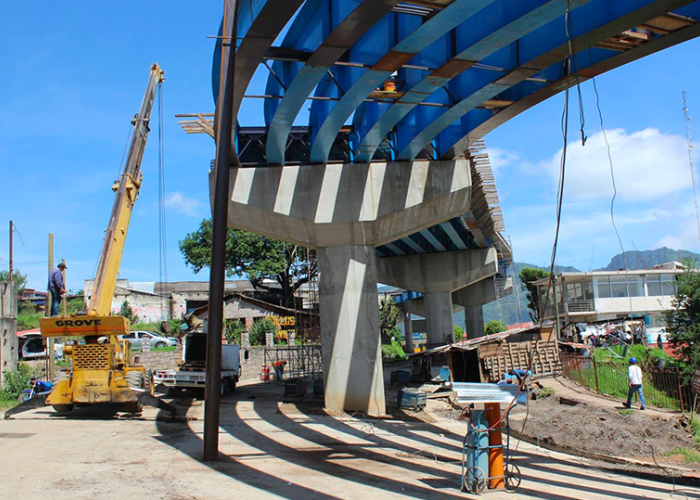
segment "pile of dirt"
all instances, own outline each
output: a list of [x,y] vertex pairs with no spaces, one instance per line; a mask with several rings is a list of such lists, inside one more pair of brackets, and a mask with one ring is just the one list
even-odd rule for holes
[[[550,445],[570,448],[590,453],[652,461],[652,453],[659,461],[663,460],[663,455],[680,447],[691,449],[696,445],[687,427],[680,417],[666,419],[640,411],[622,410],[590,405],[580,402],[574,406],[562,404],[558,396],[552,396],[545,399],[531,402],[529,414],[522,434],[533,440],[538,440],[544,446]],[[522,428],[522,420],[516,417],[512,422],[512,428],[519,433]]]

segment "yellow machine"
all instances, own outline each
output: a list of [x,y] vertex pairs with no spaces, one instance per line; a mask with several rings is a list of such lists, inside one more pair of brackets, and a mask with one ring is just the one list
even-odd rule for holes
[[[72,359],[72,369],[70,373],[63,373],[43,404],[52,405],[55,410],[60,413],[71,411],[75,405],[88,405],[102,403],[127,403],[129,411],[139,411],[144,402],[173,411],[170,406],[153,397],[152,377],[145,367],[132,365],[131,344],[117,336],[129,333],[130,323],[125,317],[111,315],[111,306],[126,238],[134,205],[138,197],[142,179],[140,167],[148,137],[151,112],[159,86],[164,81],[162,69],[155,63],[151,68],[149,81],[139,114],[132,121],[134,127],[124,172],[114,185],[115,199],[104,241],[94,285],[87,312],[67,317],[41,318],[40,323],[41,334],[45,337],[84,337],[85,343],[64,347],[64,355]],[[40,406],[43,402],[37,401],[28,407]]]

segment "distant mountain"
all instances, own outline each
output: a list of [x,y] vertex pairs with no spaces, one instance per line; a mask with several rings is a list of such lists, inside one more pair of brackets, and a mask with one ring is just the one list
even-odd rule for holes
[[609,271],[625,269],[625,260],[628,270],[649,269],[656,265],[662,264],[673,261],[681,262],[684,258],[690,258],[700,262],[700,254],[685,250],[676,250],[664,247],[658,249],[642,251],[628,251],[624,252],[624,259],[622,253],[618,254],[613,257],[608,265],[598,270]]

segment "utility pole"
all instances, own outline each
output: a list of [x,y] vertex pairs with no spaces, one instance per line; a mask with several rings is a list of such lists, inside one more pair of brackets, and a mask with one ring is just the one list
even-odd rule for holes
[[[47,368],[46,372],[47,380],[53,380],[54,374],[54,358],[53,354],[54,350],[54,341],[53,337],[48,337]],[[49,277],[53,268],[54,254],[54,234],[49,232],[48,239],[48,269]],[[51,292],[49,287],[45,309],[46,316],[51,317],[51,307],[52,299]]]
[[10,220],[9,225],[9,277],[8,281],[12,283],[13,273],[13,222],[14,221]]
[[[62,298],[62,305],[63,317],[67,316],[67,292]],[[67,290],[66,274],[66,270],[64,266],[61,270],[62,278],[62,280],[64,284],[64,288]],[[61,259],[61,263],[65,265],[65,259]]]
[[696,186],[695,171],[693,159],[693,151],[690,121],[689,109],[687,105],[686,94],[685,90],[682,91],[683,108],[686,130],[687,147],[693,192],[696,217],[696,222],[698,233],[698,237],[700,240],[700,212],[698,208],[698,204]]
[[221,334],[223,326],[223,301],[225,281],[225,267],[229,188],[231,158],[236,155],[232,148],[232,134],[235,64],[236,48],[237,0],[224,0],[223,26],[221,42],[222,46],[222,59],[218,102],[216,107],[217,115],[215,189],[212,219],[212,237],[209,300],[209,320],[207,336],[206,372],[205,391],[203,450],[203,461],[217,461],[219,457],[218,445],[219,439],[221,373]]

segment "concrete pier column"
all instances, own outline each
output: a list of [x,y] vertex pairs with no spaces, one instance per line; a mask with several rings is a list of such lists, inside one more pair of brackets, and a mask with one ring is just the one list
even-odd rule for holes
[[443,345],[449,342],[452,337],[454,331],[453,320],[452,293],[448,291],[446,292],[429,292],[425,293],[426,318],[427,326],[427,342],[428,346]]
[[406,300],[403,304],[404,312],[404,322],[405,344],[405,353],[413,353],[415,348],[414,349],[413,336],[413,327],[411,318],[410,305],[410,300]]
[[455,303],[465,307],[465,320],[467,332],[467,338],[471,339],[484,336],[484,326],[483,305],[495,301],[496,297],[494,281],[490,279],[485,279],[464,288],[458,290],[453,293],[453,299]]
[[386,411],[381,356],[375,252],[373,247],[349,245],[318,248],[317,253],[320,275],[320,306],[325,394],[325,408],[352,411],[360,411],[373,416],[383,415]]
[[465,306],[465,320],[467,332],[466,332],[468,340],[484,336],[485,334],[483,309],[481,305]]

